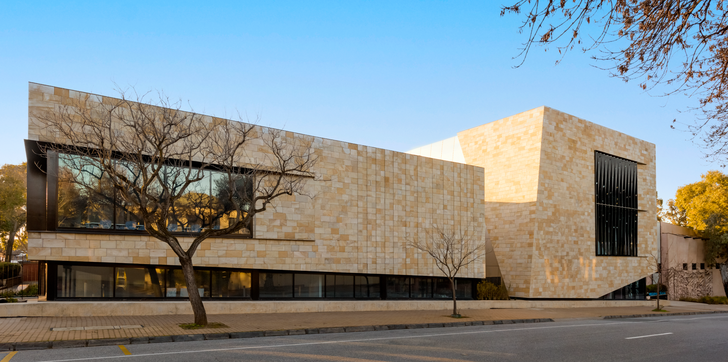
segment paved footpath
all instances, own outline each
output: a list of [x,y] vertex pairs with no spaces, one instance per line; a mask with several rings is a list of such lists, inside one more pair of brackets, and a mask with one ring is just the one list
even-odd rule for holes
[[[193,330],[184,330],[178,326],[182,323],[189,323],[193,320],[192,315],[116,317],[34,317],[0,318],[0,344],[4,343],[101,339],[169,336],[191,334],[206,334],[257,331],[295,330],[343,327],[419,324],[511,320],[550,319],[556,320],[575,319],[597,319],[613,317],[652,314],[653,307],[601,307],[599,308],[565,308],[489,309],[466,310],[460,311],[468,318],[456,319],[448,317],[449,311],[391,311],[255,314],[213,315],[208,316],[209,321],[224,323],[228,328],[209,328]],[[728,305],[711,305],[671,301],[671,306],[665,308],[671,313],[704,313],[719,312],[728,313]],[[88,327],[82,331],[79,327]]]

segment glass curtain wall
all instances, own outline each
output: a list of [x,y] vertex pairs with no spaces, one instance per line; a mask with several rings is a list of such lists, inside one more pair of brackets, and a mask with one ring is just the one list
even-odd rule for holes
[[[204,298],[263,299],[380,299],[383,293],[380,289],[382,277],[377,275],[354,275],[344,274],[244,271],[229,269],[195,268],[195,278],[200,296]],[[149,299],[188,298],[189,294],[182,270],[178,267],[119,265],[100,266],[92,265],[79,265],[51,262],[56,274],[48,286],[55,289],[55,298],[86,299]],[[451,299],[449,282],[443,277],[385,277],[386,299]],[[472,299],[473,280],[459,279],[457,283],[457,297],[463,299]],[[257,278],[257,283],[253,283],[253,277]]]

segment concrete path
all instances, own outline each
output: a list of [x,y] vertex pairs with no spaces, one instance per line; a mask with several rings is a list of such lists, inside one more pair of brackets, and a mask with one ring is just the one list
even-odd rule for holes
[[[599,308],[547,308],[466,310],[467,318],[459,319],[450,318],[448,310],[432,311],[331,312],[313,313],[245,314],[223,315],[212,315],[208,318],[210,322],[224,323],[228,328],[185,330],[178,326],[182,323],[192,323],[192,315],[115,317],[65,317],[61,318],[47,317],[0,318],[0,350],[2,343],[49,341],[84,340],[115,338],[126,338],[197,334],[225,333],[253,331],[293,330],[322,328],[406,324],[441,323],[476,321],[516,320],[549,318],[554,320],[577,319],[599,319],[609,316],[622,316],[650,314],[653,307],[603,307]],[[711,305],[672,301],[668,311],[672,313],[717,312],[728,312],[728,305]]]

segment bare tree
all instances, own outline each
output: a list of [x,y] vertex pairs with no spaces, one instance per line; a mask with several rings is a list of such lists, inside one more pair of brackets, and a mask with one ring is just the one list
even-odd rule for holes
[[697,110],[703,115],[687,129],[702,139],[708,156],[726,158],[728,154],[728,48],[728,8],[723,1],[700,0],[686,1],[662,0],[518,0],[501,8],[501,14],[523,14],[520,30],[528,35],[520,56],[525,60],[533,45],[554,46],[562,56],[576,47],[583,52],[600,51],[593,59],[610,64],[607,68],[612,75],[625,81],[637,80],[641,89],[651,90],[659,86],[663,94],[683,93],[700,98]]
[[457,228],[444,226],[434,225],[429,229],[424,232],[424,237],[420,238],[416,238],[408,242],[407,245],[424,252],[428,254],[435,262],[436,267],[447,277],[451,285],[453,304],[453,317],[459,316],[457,308],[455,279],[459,271],[478,260],[482,256],[484,256],[485,246],[484,240],[475,240],[474,237],[479,234],[473,231],[471,227],[467,226]]
[[[245,234],[252,237],[252,223],[255,215],[266,211],[277,198],[285,195],[304,194],[306,181],[315,176],[312,169],[317,160],[309,140],[282,131],[182,111],[178,102],[174,103],[160,94],[154,104],[148,103],[144,95],[128,99],[123,91],[118,99],[105,97],[101,100],[88,96],[71,100],[50,110],[33,116],[44,125],[51,140],[40,148],[47,157],[58,157],[61,163],[58,176],[77,188],[69,197],[83,195],[90,201],[86,204],[65,200],[66,206],[74,210],[94,208],[102,211],[112,202],[123,213],[140,222],[128,221],[128,229],[144,229],[149,235],[167,244],[179,259],[194,314],[194,324],[205,325],[209,322],[197,286],[192,259],[200,245],[207,239],[233,234]],[[99,227],[115,226],[117,221],[104,220]],[[180,242],[180,237],[192,238],[192,243]]]
[[658,274],[657,289],[656,299],[657,299],[656,311],[661,311],[660,302],[660,295],[663,283],[662,263],[659,257],[655,253],[650,253],[650,255],[653,260],[655,264],[655,270]]

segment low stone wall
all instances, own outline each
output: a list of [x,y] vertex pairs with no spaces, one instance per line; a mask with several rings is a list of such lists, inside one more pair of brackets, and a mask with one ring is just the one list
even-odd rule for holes
[[[0,304],[0,318],[25,316],[30,317],[89,317],[118,316],[170,315],[193,314],[189,302],[182,301],[170,302],[84,302],[64,301],[62,302],[8,303]],[[209,301],[204,303],[208,314],[290,313],[372,311],[423,310],[451,310],[453,301],[228,301]],[[655,301],[617,301],[603,300],[571,301],[536,301],[513,300],[509,301],[457,301],[460,310],[478,309],[573,308],[598,307],[654,306]],[[661,301],[661,305],[669,306],[669,301]]]

